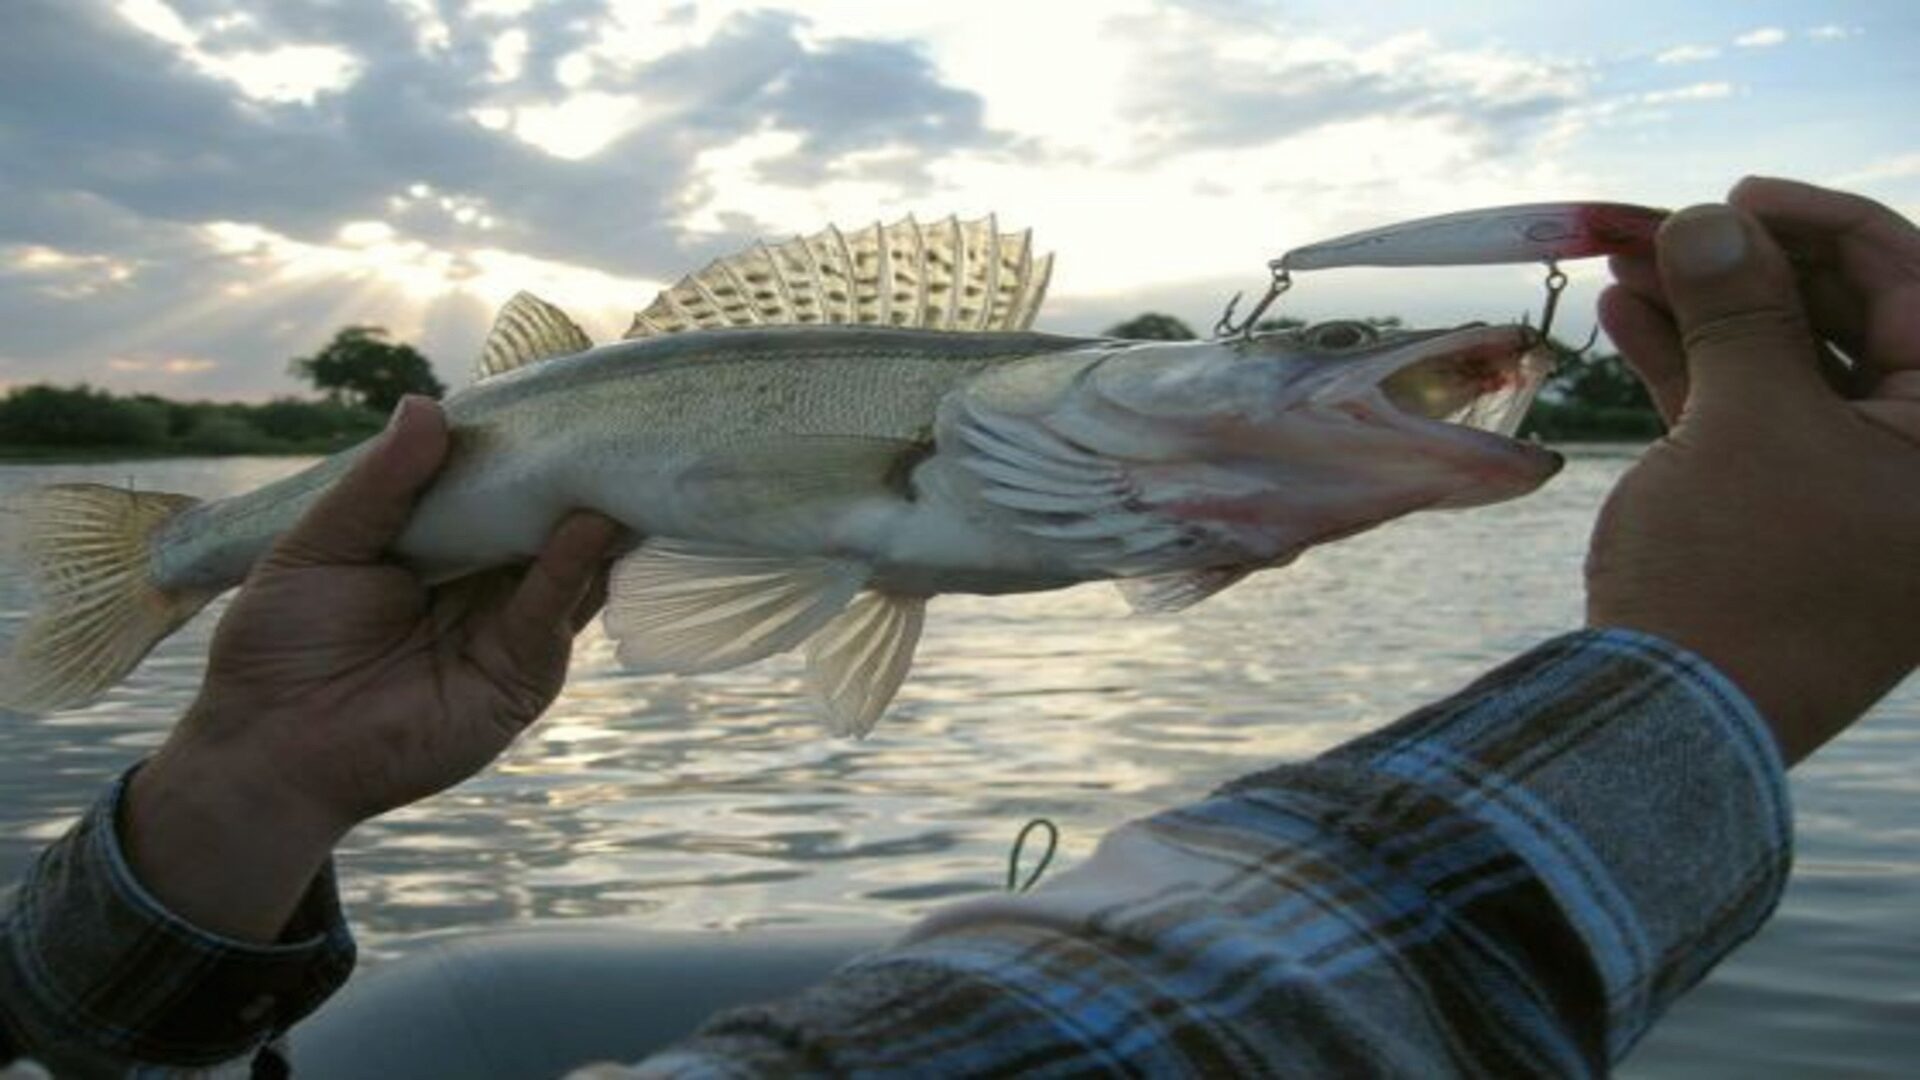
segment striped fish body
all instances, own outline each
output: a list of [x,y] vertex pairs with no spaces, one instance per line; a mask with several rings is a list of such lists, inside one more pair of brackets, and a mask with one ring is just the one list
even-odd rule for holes
[[[453,447],[443,471],[422,501],[394,553],[436,582],[532,556],[564,513],[586,507],[618,519],[636,534],[752,550],[763,555],[854,556],[874,566],[876,584],[926,591],[1004,592],[1083,581],[1098,574],[1057,557],[983,508],[967,509],[914,477],[932,453],[940,402],[986,370],[1049,358],[1075,371],[1105,354],[1102,341],[1023,332],[968,334],[861,327],[785,327],[691,332],[615,343],[486,379],[446,399]],[[356,448],[253,492],[195,507],[171,520],[156,536],[154,578],[163,589],[223,590],[238,583],[268,545],[305,512],[362,451]]]

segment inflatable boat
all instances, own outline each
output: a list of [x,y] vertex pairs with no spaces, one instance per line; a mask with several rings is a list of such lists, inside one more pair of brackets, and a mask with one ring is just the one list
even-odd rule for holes
[[393,961],[351,982],[291,1034],[294,1074],[305,1080],[363,1080],[370,1077],[451,1078],[482,1080],[557,1077],[589,1061],[636,1061],[682,1038],[717,1010],[788,996],[821,979],[855,956],[885,946],[905,930],[898,925],[830,930],[769,930],[660,933],[629,923],[593,922],[422,938]]

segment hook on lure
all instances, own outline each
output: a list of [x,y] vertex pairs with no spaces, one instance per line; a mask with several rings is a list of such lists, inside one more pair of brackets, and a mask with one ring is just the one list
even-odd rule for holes
[[[1547,267],[1546,296],[1537,337],[1546,342],[1569,279],[1559,267],[1560,260],[1618,254],[1646,254],[1652,251],[1653,237],[1668,211],[1630,204],[1599,202],[1564,202],[1515,205],[1459,212],[1408,221],[1349,234],[1291,250],[1269,263],[1270,283],[1266,293],[1244,321],[1232,319],[1240,297],[1236,295],[1214,327],[1216,337],[1249,336],[1260,317],[1291,285],[1294,271],[1362,266],[1395,267],[1542,263]],[[1597,340],[1598,328],[1575,356],[1586,353]]]
[[1269,263],[1270,280],[1266,291],[1244,319],[1236,324],[1233,317],[1240,300],[1244,297],[1244,292],[1237,292],[1228,301],[1224,310],[1212,330],[1216,339],[1237,336],[1244,338],[1250,337],[1259,320],[1277,299],[1291,288],[1292,282],[1291,272],[1284,266],[1283,260],[1274,260]]

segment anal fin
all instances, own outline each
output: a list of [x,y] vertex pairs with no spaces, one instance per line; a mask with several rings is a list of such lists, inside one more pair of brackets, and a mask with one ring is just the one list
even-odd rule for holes
[[923,625],[926,598],[869,591],[859,596],[808,640],[806,651],[809,683],[813,696],[825,712],[829,729],[836,735],[859,738],[869,733],[896,693],[911,666]]

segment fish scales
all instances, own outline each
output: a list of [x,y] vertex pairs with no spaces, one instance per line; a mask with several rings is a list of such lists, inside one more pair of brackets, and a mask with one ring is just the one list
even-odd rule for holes
[[[893,329],[808,327],[701,331],[611,344],[478,383],[446,401],[454,449],[395,552],[436,580],[533,553],[562,513],[576,506],[621,513],[625,524],[642,534],[656,530],[667,507],[649,489],[649,461],[662,465],[711,447],[790,436],[847,436],[919,441],[929,438],[936,404],[952,387],[988,366],[1089,345],[1089,340],[1042,334],[965,335]],[[156,553],[155,582],[166,588],[224,589],[237,583],[271,540],[292,525],[355,459],[342,455],[245,495],[196,507],[162,534]],[[584,428],[594,432],[589,444],[570,434]]]

